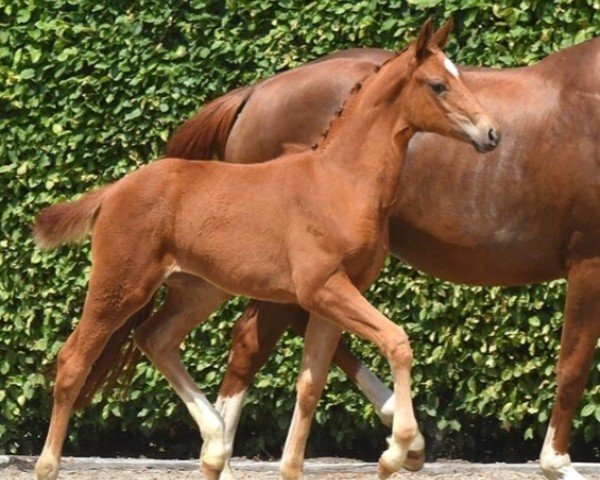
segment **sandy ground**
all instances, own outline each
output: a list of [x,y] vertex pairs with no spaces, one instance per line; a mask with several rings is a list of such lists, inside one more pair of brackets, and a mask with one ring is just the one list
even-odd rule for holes
[[[185,480],[199,480],[204,477],[197,471],[132,469],[130,470],[101,469],[85,471],[62,471],[58,479],[67,480]],[[478,473],[473,471],[457,473],[431,473],[423,472],[415,473],[405,472],[394,475],[391,479],[420,480],[459,480],[468,478],[470,480],[541,480],[545,478],[539,473],[525,473],[509,471],[502,469]],[[345,472],[343,473],[316,473],[304,475],[306,480],[377,480],[377,475],[370,474]],[[12,466],[0,470],[0,477],[4,480],[31,480],[34,474],[31,470],[23,471]],[[254,479],[267,480],[273,480],[281,478],[276,472],[262,472],[238,471],[237,479],[242,480],[250,480]],[[600,480],[600,472],[597,474],[587,475],[585,480]]]

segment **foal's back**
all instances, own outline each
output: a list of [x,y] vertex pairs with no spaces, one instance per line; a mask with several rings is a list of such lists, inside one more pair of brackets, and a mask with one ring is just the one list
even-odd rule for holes
[[[161,262],[175,262],[173,268],[199,276],[228,292],[277,301],[292,301],[296,299],[282,293],[294,291],[290,283],[291,273],[286,260],[291,241],[299,241],[289,236],[300,217],[316,215],[331,208],[326,203],[316,208],[311,200],[322,201],[314,187],[320,183],[313,167],[312,153],[304,152],[280,158],[277,162],[248,165],[230,164],[213,161],[192,162],[171,158],[161,159],[130,174],[111,186],[111,191],[103,203],[94,228],[94,235],[106,229],[116,230],[116,244],[127,244],[129,248],[138,249],[140,244],[150,251],[162,252]],[[269,278],[268,284],[255,285],[255,278]],[[127,229],[117,229],[116,225],[127,225]],[[240,289],[240,285],[248,285],[244,290]]]

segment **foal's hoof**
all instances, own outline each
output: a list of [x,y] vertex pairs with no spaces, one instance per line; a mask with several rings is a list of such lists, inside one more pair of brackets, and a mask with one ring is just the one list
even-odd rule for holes
[[209,465],[204,462],[201,462],[201,470],[205,477],[209,480],[219,480],[221,473],[222,469],[219,469]]
[[415,472],[420,470],[424,467],[425,459],[425,449],[414,451],[408,450],[407,457],[403,464],[403,468],[409,471]]
[[378,477],[380,480],[384,480],[390,477],[395,472],[389,468],[381,458],[380,457],[378,464],[377,473]]
[[220,476],[220,480],[236,480],[236,477],[231,468],[229,464],[230,463],[226,463],[225,467],[222,471]]

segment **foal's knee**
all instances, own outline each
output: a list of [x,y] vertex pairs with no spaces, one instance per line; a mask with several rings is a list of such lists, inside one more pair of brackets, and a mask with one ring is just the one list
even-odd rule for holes
[[304,411],[309,411],[315,408],[320,398],[319,392],[311,376],[308,372],[305,372],[298,378],[296,386],[298,407]]
[[384,343],[385,352],[382,352],[388,359],[393,369],[404,368],[411,367],[413,360],[413,353],[408,336],[402,328],[398,326],[394,326],[394,328],[386,335],[386,339]]

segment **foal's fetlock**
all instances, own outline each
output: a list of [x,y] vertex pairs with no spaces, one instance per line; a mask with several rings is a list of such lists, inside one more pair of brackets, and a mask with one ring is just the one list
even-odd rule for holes
[[225,467],[226,462],[225,449],[222,442],[216,441],[205,441],[201,451],[201,468],[206,477],[211,480],[219,480],[221,473]]
[[418,471],[422,469],[424,465],[425,461],[426,448],[425,440],[421,433],[418,431],[416,435],[411,442],[409,446],[406,459],[403,464],[403,468],[410,471]]
[[281,463],[280,468],[280,473],[283,480],[301,480],[303,477],[303,470],[302,466]]
[[391,436],[387,438],[388,448],[381,456],[378,463],[378,475],[380,479],[386,479],[401,468],[406,462],[409,446],[412,440],[416,435],[417,429],[406,428],[399,432],[396,432]]
[[35,468],[36,480],[55,480],[58,476],[59,471],[60,467],[60,461],[52,455],[46,453],[42,453],[37,462]]

